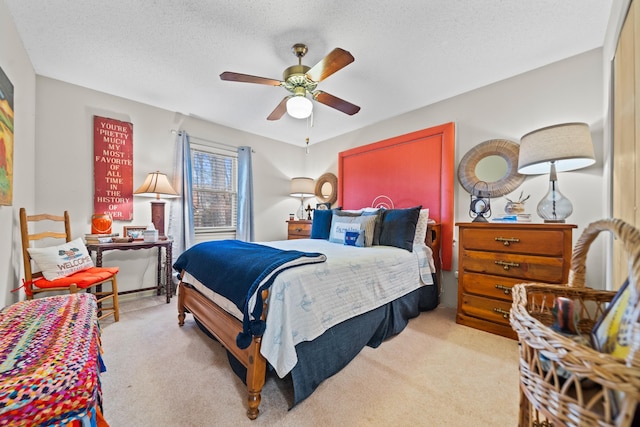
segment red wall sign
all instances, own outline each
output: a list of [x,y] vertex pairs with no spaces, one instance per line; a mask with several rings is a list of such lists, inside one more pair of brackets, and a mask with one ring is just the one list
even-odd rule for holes
[[109,213],[114,220],[132,220],[133,213],[133,123],[123,122],[94,115],[94,213]]

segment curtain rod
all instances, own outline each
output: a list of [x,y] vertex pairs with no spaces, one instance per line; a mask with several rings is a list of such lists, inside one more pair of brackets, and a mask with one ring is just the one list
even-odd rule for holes
[[[223,147],[228,147],[226,148],[228,151],[232,151],[237,153],[237,151],[239,147],[228,144],[223,143],[216,141],[209,140],[204,138],[196,137],[198,136],[193,136],[189,134],[189,138],[192,139],[213,144],[219,145]],[[176,134],[183,131],[179,131],[172,129],[171,129],[171,133]],[[255,150],[251,149],[252,153],[255,153]]]

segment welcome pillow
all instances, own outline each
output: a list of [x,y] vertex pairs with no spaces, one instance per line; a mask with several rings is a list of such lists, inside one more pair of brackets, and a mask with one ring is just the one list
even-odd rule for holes
[[364,247],[368,247],[372,246],[373,238],[373,233],[375,225],[375,216],[344,216],[334,213],[329,240],[330,242],[344,244],[345,242],[345,235],[347,231],[356,232],[363,232],[365,241]]
[[95,266],[81,238],[78,238],[70,242],[61,245],[43,248],[27,248],[28,252],[46,279],[51,281],[68,276],[76,272],[88,269]]

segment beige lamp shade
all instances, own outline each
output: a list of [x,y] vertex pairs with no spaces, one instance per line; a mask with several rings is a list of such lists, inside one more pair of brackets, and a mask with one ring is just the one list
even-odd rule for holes
[[555,161],[556,172],[568,171],[586,167],[595,163],[595,156],[589,126],[585,123],[565,123],[542,128],[529,133],[522,137],[520,143],[518,165],[518,173],[527,175],[548,173],[550,169],[550,162]]
[[174,190],[165,174],[156,171],[148,174],[144,182],[134,193],[136,195],[154,197],[159,199],[161,195],[167,198],[178,197],[178,193]]
[[313,178],[301,177],[295,177],[291,179],[290,191],[290,195],[296,197],[310,197],[315,195],[315,184]]

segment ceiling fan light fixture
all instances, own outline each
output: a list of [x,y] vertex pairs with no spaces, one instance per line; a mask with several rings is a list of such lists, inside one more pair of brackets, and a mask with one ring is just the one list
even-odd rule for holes
[[286,103],[287,113],[294,118],[299,119],[303,119],[307,118],[311,115],[313,107],[312,101],[304,96],[293,96],[288,99]]

